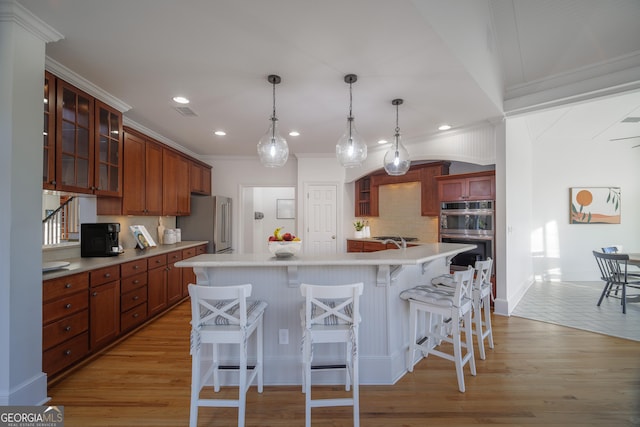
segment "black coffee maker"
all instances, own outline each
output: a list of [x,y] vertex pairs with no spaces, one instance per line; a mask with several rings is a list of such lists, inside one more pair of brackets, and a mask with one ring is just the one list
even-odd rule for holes
[[119,242],[120,223],[82,223],[81,228],[80,240],[81,242],[81,257],[100,257],[115,256],[120,253]]

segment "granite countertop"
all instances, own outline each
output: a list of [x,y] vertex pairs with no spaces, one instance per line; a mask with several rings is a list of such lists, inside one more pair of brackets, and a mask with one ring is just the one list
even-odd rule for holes
[[43,280],[47,280],[66,276],[83,272],[111,266],[154,256],[164,254],[178,250],[186,249],[208,243],[207,241],[184,241],[175,244],[161,245],[144,250],[136,249],[127,249],[120,255],[108,257],[82,257],[60,260],[71,263],[63,268],[42,273]]
[[277,258],[268,254],[204,254],[175,263],[177,267],[244,267],[307,266],[370,265],[374,266],[385,265],[416,265],[431,261],[442,257],[453,256],[459,253],[474,249],[477,245],[448,243],[424,243],[404,249],[391,249],[374,252],[361,252],[306,256],[302,254],[288,258]]

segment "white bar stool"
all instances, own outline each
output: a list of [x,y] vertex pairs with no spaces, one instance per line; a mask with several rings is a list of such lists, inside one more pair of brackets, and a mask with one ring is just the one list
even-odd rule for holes
[[490,301],[491,297],[492,285],[490,280],[493,260],[490,258],[484,261],[476,261],[475,266],[475,275],[472,294],[473,304],[474,335],[476,335],[480,358],[485,361],[486,355],[484,345],[484,340],[488,338],[488,344],[489,348],[494,349],[494,344],[492,330]]
[[[455,362],[458,383],[460,392],[465,392],[464,376],[463,369],[465,364],[469,363],[471,374],[475,376],[476,372],[473,348],[472,313],[472,286],[474,269],[470,266],[467,270],[454,272],[453,278],[455,287],[453,293],[448,286],[424,285],[402,291],[400,297],[410,302],[410,344],[406,362],[409,372],[413,371],[415,352],[420,350],[425,358],[432,353],[437,356]],[[429,326],[425,337],[417,337],[417,320],[419,312],[424,312],[429,318]],[[453,354],[447,353],[435,348],[443,341],[453,343]],[[466,343],[461,343],[461,321],[464,329]],[[466,348],[466,353],[462,355],[462,348]]]
[[[190,412],[190,427],[197,427],[198,407],[238,407],[238,427],[244,426],[245,420],[246,393],[253,380],[257,378],[257,387],[260,394],[263,390],[263,315],[268,303],[261,301],[251,301],[246,299],[251,295],[251,284],[231,286],[209,286],[189,284],[188,289],[192,304],[191,338],[192,376]],[[219,369],[237,369],[239,373],[239,396],[237,400],[221,399],[200,399],[200,393],[203,387],[213,378],[214,392],[220,391]],[[218,344],[238,344],[240,349],[239,354],[239,366],[220,366],[218,358]],[[247,344],[249,337],[257,330],[257,363],[251,368],[251,374],[247,379]],[[202,364],[208,362],[201,359],[203,345],[211,345],[213,357],[204,374],[201,374]]]
[[[363,282],[353,284],[323,286],[319,285],[301,284],[300,289],[302,294],[305,298],[305,303],[301,312],[303,320],[303,387],[305,395],[305,427],[311,427],[311,408],[333,406],[353,406],[353,427],[359,426],[359,385],[358,362],[358,329],[360,320],[359,309],[359,298],[363,291]],[[325,368],[320,366],[312,367],[313,353],[313,346],[326,343],[345,343],[345,366],[340,368],[346,369],[345,390],[352,389],[352,397],[337,399],[311,399],[311,370]]]

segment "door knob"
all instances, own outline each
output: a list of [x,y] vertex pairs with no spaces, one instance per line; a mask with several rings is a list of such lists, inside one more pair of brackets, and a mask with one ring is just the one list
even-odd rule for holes
[[337,238],[335,237],[337,236],[333,235],[330,237],[335,240]]

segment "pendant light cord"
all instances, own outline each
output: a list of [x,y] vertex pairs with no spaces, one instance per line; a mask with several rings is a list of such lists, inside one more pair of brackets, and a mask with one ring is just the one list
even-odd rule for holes
[[276,88],[275,90],[276,85],[275,81],[272,82],[273,94],[273,106],[272,119],[271,117],[272,123],[272,136],[271,143],[275,145],[275,122],[277,121],[276,114]]
[[395,138],[395,142],[396,156],[398,152],[399,132],[400,131],[399,124],[399,111],[398,113],[399,108],[398,105],[400,104],[396,104],[396,119]]

